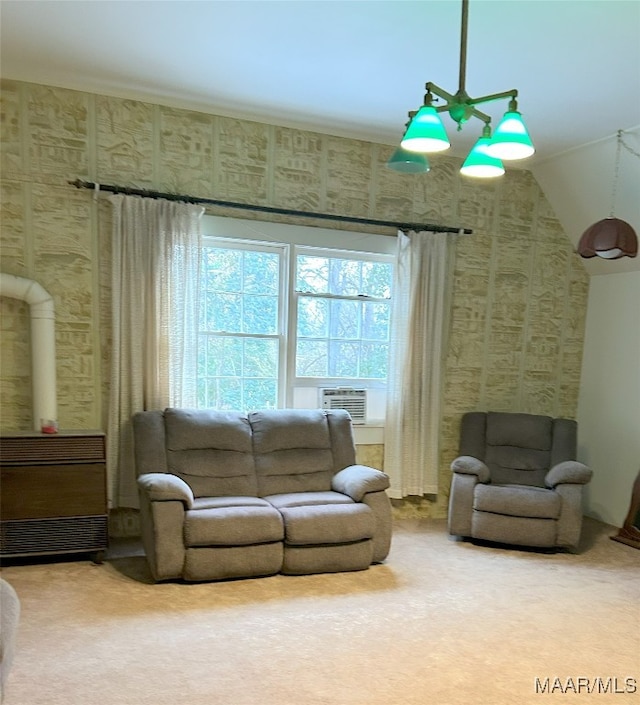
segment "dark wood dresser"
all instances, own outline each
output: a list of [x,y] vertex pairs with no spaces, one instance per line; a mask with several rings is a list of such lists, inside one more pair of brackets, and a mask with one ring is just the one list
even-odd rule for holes
[[3,558],[23,556],[87,552],[95,562],[101,562],[108,544],[108,522],[105,435],[100,431],[63,431],[52,435],[29,432],[6,432],[0,438],[0,554]]

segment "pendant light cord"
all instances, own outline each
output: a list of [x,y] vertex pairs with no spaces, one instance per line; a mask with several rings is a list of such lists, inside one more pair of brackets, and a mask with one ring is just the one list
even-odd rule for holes
[[617,134],[617,145],[615,161],[613,185],[611,199],[610,218],[614,218],[614,214],[615,204],[619,174],[620,161],[621,147],[623,147],[629,152],[640,159],[640,153],[636,151],[625,142],[622,136],[624,131],[618,129]]

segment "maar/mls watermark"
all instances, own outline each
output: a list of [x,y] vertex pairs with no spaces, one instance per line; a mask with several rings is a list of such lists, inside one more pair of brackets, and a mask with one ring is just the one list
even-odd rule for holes
[[638,682],[636,678],[632,677],[621,678],[617,677],[587,677],[583,676],[571,677],[535,677],[534,682],[535,694],[565,694],[569,693],[580,694],[598,694],[607,695],[634,694],[638,692]]

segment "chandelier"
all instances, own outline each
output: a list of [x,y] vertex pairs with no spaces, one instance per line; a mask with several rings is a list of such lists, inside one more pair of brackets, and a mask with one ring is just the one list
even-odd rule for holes
[[[465,90],[468,13],[468,0],[462,0],[459,82],[457,93],[451,94],[430,81],[425,84],[426,93],[423,104],[417,111],[409,113],[409,121],[400,145],[386,165],[390,168],[405,173],[427,172],[429,168],[425,154],[443,151],[451,146],[439,113],[448,112],[461,131],[463,123],[475,117],[485,123],[480,137],[471,150],[460,170],[462,174],[483,178],[490,178],[504,174],[503,160],[517,160],[531,156],[535,150],[517,106],[518,93],[515,89],[471,99]],[[492,136],[491,127],[491,117],[477,108],[480,104],[509,98],[508,108]],[[439,97],[446,103],[435,106]]]

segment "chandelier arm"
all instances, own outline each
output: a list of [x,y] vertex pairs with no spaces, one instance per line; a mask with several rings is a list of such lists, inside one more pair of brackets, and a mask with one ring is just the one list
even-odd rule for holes
[[427,96],[425,96],[425,104],[427,104],[426,102],[430,93],[434,93],[439,97],[449,102],[453,102],[455,100],[455,96],[449,93],[435,84],[431,82],[427,82],[425,85],[425,89],[427,90]]
[[483,121],[487,125],[489,125],[491,121],[491,117],[484,113],[474,107],[471,107],[471,115]]
[[[490,123],[492,118],[488,115],[473,107],[474,106],[469,106],[469,117],[475,117],[481,120],[486,124]],[[436,112],[440,113],[449,111],[453,108],[457,107],[458,103],[452,102],[435,108]]]
[[468,103],[471,106],[484,103],[507,98],[514,100],[517,98],[518,92],[516,89],[512,89],[512,90],[491,94],[477,98],[469,98]]

